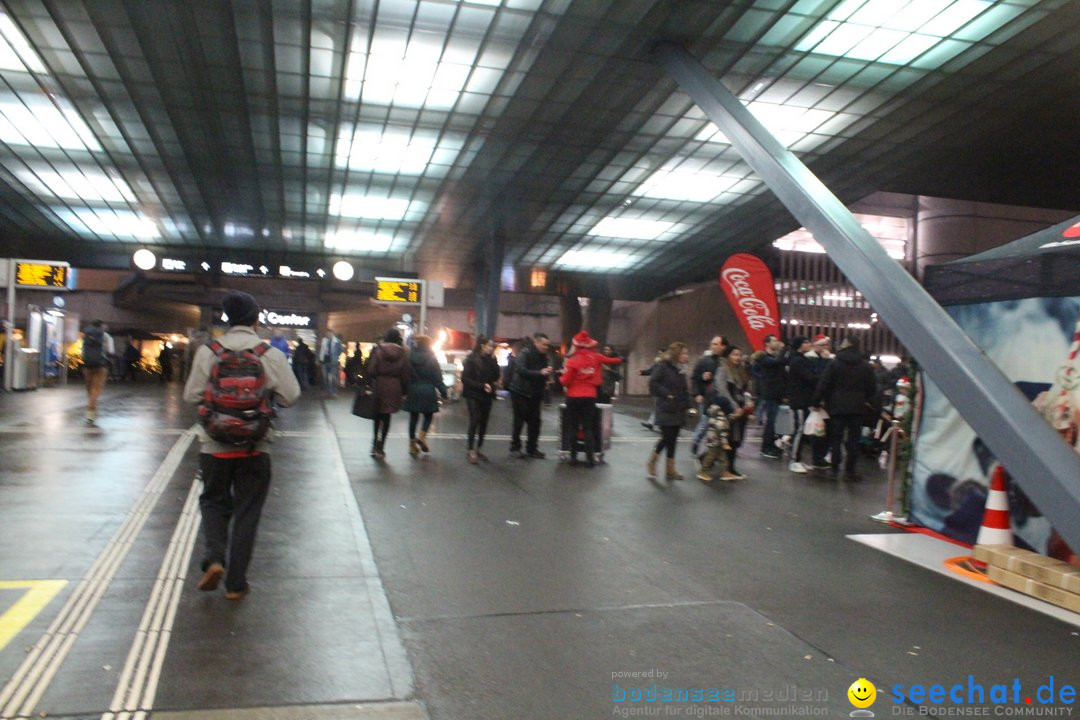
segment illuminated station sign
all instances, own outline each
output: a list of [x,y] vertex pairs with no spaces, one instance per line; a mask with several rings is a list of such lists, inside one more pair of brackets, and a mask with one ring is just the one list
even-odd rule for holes
[[287,265],[278,265],[256,264],[247,262],[224,261],[212,263],[206,261],[202,262],[168,257],[162,257],[158,263],[158,269],[164,271],[190,273],[205,273],[215,271],[232,276],[255,277],[271,277],[301,279],[322,278],[326,277],[327,272],[321,268],[297,268]]
[[[288,328],[303,329],[316,327],[316,314],[302,313],[285,310],[262,309],[259,315],[259,324],[266,327],[275,328]],[[215,319],[218,324],[227,324],[228,319],[219,309]]]
[[68,289],[71,271],[69,263],[64,262],[36,261],[28,260],[15,260],[15,287],[26,289]]
[[422,281],[418,280],[404,279],[376,278],[376,301],[403,304],[417,304],[421,303]]

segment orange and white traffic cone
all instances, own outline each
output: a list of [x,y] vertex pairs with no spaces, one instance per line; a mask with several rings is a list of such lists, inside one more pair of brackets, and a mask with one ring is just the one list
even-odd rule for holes
[[997,464],[993,472],[990,489],[987,499],[982,523],[976,541],[976,545],[1007,545],[1012,546],[1014,542],[1011,528],[1008,501],[1005,486],[1005,471],[1002,465]]

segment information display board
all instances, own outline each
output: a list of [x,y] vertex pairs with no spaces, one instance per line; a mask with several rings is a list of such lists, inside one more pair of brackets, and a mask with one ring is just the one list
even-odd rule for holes
[[377,302],[389,302],[401,304],[421,304],[422,281],[409,279],[376,278],[377,285],[375,298]]
[[68,263],[51,262],[47,261],[15,260],[15,287],[22,289],[68,289],[70,267]]

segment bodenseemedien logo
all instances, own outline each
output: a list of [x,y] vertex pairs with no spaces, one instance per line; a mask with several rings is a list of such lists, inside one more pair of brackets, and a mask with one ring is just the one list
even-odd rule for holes
[[850,702],[857,709],[850,713],[850,717],[874,717],[874,713],[868,709],[874,702],[876,698],[876,688],[871,682],[864,678],[858,678],[848,689],[847,695]]

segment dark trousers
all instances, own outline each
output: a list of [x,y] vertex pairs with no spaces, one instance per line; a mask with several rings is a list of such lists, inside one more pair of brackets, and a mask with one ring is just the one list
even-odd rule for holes
[[764,452],[774,453],[778,452],[775,443],[775,427],[779,405],[779,400],[767,399],[761,399],[764,413],[764,421],[761,450]]
[[378,413],[373,420],[374,426],[373,449],[383,450],[385,446],[385,442],[390,428],[391,414],[387,413]]
[[657,455],[666,450],[667,457],[671,459],[675,458],[675,453],[679,432],[682,426],[678,425],[665,425],[660,426],[661,438],[657,444],[654,451]]
[[585,452],[587,458],[591,461],[596,450],[596,429],[597,419],[596,398],[566,397],[565,427],[567,446],[572,458],[576,456],[576,444],[579,428],[583,431]]
[[511,392],[512,408],[513,414],[511,440],[511,451],[521,451],[521,441],[520,437],[523,424],[527,426],[527,433],[526,452],[532,453],[538,450],[538,440],[540,432],[542,396],[528,397]]
[[219,563],[226,567],[225,587],[228,592],[244,592],[247,588],[247,570],[253,550],[257,528],[271,479],[271,463],[269,454],[264,453],[248,457],[232,458],[219,458],[209,454],[201,454],[200,461],[204,489],[199,499],[206,545],[206,551],[202,565],[204,571],[213,563]]
[[468,434],[468,450],[473,450],[475,441],[475,448],[479,449],[483,443],[493,402],[491,397],[478,398],[472,397],[466,398],[469,415]]
[[415,439],[416,435],[416,430],[421,416],[423,416],[423,423],[420,430],[427,433],[432,423],[434,412],[420,413],[410,412],[409,427],[409,439]]
[[[859,415],[832,415],[829,427],[831,446],[831,466],[834,471],[839,471],[841,459],[843,456],[845,473],[854,473],[861,433],[863,416]],[[842,455],[841,447],[846,451],[846,455]]]

